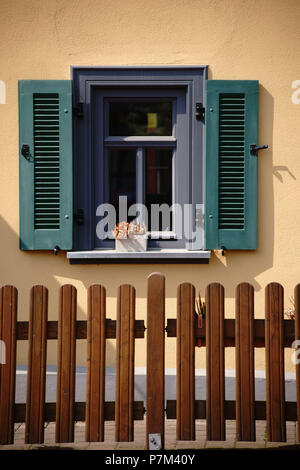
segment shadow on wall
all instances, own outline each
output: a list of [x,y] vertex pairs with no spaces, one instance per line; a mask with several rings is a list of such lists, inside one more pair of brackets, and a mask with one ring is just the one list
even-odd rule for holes
[[[259,153],[258,160],[258,249],[254,251],[236,251],[228,252],[224,258],[217,252],[213,253],[209,265],[132,265],[70,265],[66,258],[65,253],[61,252],[56,256],[48,252],[23,252],[18,249],[19,242],[17,234],[8,226],[4,220],[0,218],[1,241],[2,239],[1,258],[2,265],[1,276],[2,284],[11,283],[22,290],[22,296],[27,307],[29,300],[29,289],[34,284],[45,284],[51,292],[49,313],[52,317],[57,314],[57,302],[51,306],[54,297],[58,297],[58,288],[65,283],[73,283],[78,290],[78,318],[86,318],[86,289],[92,284],[96,283],[103,284],[106,288],[108,297],[112,299],[116,298],[118,286],[123,283],[129,283],[135,286],[138,298],[146,299],[147,277],[151,272],[158,271],[163,273],[166,277],[167,298],[175,298],[178,284],[185,281],[191,282],[204,291],[205,286],[211,282],[221,282],[226,290],[226,297],[233,298],[236,285],[243,281],[251,283],[257,292],[263,288],[256,279],[263,272],[273,267],[274,245],[274,200],[273,177],[279,178],[282,182],[282,172],[295,179],[291,170],[285,166],[279,166],[273,167],[273,135],[274,101],[273,96],[260,84],[259,97],[259,144],[268,144],[270,148]],[[115,305],[111,307],[115,312]]]
[[[290,170],[285,166],[279,166],[273,167],[273,136],[274,102],[273,96],[260,84],[259,95],[259,140],[257,144],[268,144],[269,148],[259,153],[258,160],[258,249],[254,251],[230,251],[223,258],[218,251],[213,253],[209,265],[182,265],[178,266],[170,265],[119,265],[98,267],[97,278],[101,272],[106,274],[104,284],[108,286],[109,295],[115,296],[117,287],[120,283],[127,282],[132,284],[136,287],[138,296],[146,297],[146,278],[152,271],[159,271],[166,276],[167,297],[175,297],[178,284],[184,281],[191,282],[203,291],[206,285],[212,282],[221,282],[226,290],[226,297],[234,297],[236,285],[241,282],[248,282],[252,284],[257,292],[264,288],[256,279],[260,274],[273,267],[274,247],[274,198],[273,175],[280,179],[283,171],[295,178]],[[90,283],[91,267],[82,266],[80,270],[73,265],[73,276],[81,280],[87,288]],[[112,284],[109,279],[113,279]]]
[[[9,285],[15,286],[18,290],[18,320],[28,321],[29,317],[30,295],[30,290],[32,286],[41,284],[48,288],[48,320],[57,320],[58,316],[59,300],[59,292],[61,285],[69,283],[74,285],[77,289],[77,319],[82,320],[86,320],[87,312],[86,289],[82,288],[82,283],[71,277],[72,273],[69,269],[70,267],[63,252],[56,256],[52,253],[46,252],[24,252],[19,249],[19,238],[15,231],[0,216],[1,254],[0,286]],[[27,365],[28,341],[17,341],[17,364]],[[86,365],[86,340],[77,340],[76,347],[77,365]],[[115,339],[106,341],[107,366],[113,366],[115,363]],[[47,354],[51,364],[56,364],[57,352],[57,340],[50,340],[47,345]],[[94,283],[99,283],[96,277],[86,284],[88,286]],[[62,275],[55,275],[60,272]]]
[[[137,301],[138,305],[136,315],[137,319],[144,319],[146,308],[147,276],[157,270],[166,276],[166,294],[168,300],[175,300],[178,285],[182,282],[191,282],[203,293],[206,286],[212,282],[220,282],[225,286],[226,298],[234,298],[236,284],[243,282],[250,282],[258,292],[268,283],[277,279],[270,279],[261,286],[256,279],[259,275],[273,267],[274,247],[274,196],[273,181],[274,177],[283,182],[283,173],[294,179],[292,170],[282,165],[273,166],[273,129],[274,99],[264,87],[260,84],[259,105],[259,144],[269,144],[269,149],[259,153],[258,160],[258,247],[257,251],[236,252],[228,252],[224,258],[217,252],[213,253],[209,265],[136,265],[70,265],[63,251],[56,256],[48,252],[24,252],[19,250],[18,234],[0,217],[1,246],[0,251],[1,260],[0,285],[11,284],[19,289],[19,319],[28,319],[29,296],[30,288],[35,284],[43,284],[49,288],[49,319],[57,319],[59,287],[63,284],[70,283],[76,287],[78,292],[78,319],[86,319],[86,289],[93,284],[102,284],[106,288],[108,303],[107,317],[115,318],[117,288],[124,283],[131,283],[136,289]],[[109,344],[108,356],[114,357],[114,346]]]

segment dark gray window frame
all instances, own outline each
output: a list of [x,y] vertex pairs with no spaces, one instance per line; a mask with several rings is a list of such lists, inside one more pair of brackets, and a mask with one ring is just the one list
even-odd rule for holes
[[84,224],[75,223],[74,234],[74,251],[89,251],[95,248],[94,238],[95,234],[94,177],[93,148],[94,144],[93,119],[93,93],[96,89],[113,88],[117,89],[127,87],[132,90],[142,88],[147,89],[154,88],[170,90],[175,87],[185,91],[188,120],[189,164],[189,173],[188,202],[192,203],[193,207],[197,204],[204,204],[204,169],[203,165],[204,145],[204,121],[195,119],[195,108],[197,102],[204,103],[205,81],[207,77],[207,66],[197,66],[187,67],[72,67],[74,106],[82,102],[83,119],[74,118],[74,203],[75,213],[79,210],[83,210],[84,216]]

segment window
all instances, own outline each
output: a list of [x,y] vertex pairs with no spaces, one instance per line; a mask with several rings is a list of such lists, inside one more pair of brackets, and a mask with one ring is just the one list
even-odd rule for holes
[[[126,217],[127,209],[122,217],[119,210],[120,197],[127,198],[128,209],[134,205],[144,206],[144,213],[140,214],[132,207],[131,215],[127,216],[128,221],[134,219],[137,213],[149,229],[148,248],[173,248],[185,248],[186,242],[181,235],[183,231],[183,220],[176,209],[189,203],[189,177],[186,170],[189,166],[189,141],[185,131],[188,127],[188,116],[186,112],[186,101],[185,90],[173,87],[163,88],[159,86],[130,90],[121,86],[114,90],[100,87],[94,91],[93,98],[94,117],[92,127],[95,138],[94,151],[90,154],[94,171],[94,192],[92,196],[96,210],[95,224],[101,225],[101,220],[97,215],[97,208],[106,203],[112,204],[116,211],[116,219],[112,225]],[[102,239],[102,234],[94,230],[95,237],[92,245],[96,248],[113,248],[115,243],[111,238]],[[162,207],[167,209],[164,216],[157,210]],[[180,182],[177,175],[181,175]],[[103,224],[102,228],[108,230]]]
[[[20,117],[20,245],[22,249],[67,249],[70,259],[120,259],[111,237],[99,236],[105,227],[106,215],[101,209],[108,203],[115,209],[116,217],[120,218],[120,200],[126,199],[127,207],[142,204],[144,213],[131,211],[128,220],[138,215],[146,219],[149,235],[148,251],[143,257],[152,260],[200,260],[210,257],[206,250],[224,247],[228,249],[255,249],[257,225],[257,157],[250,152],[250,145],[257,144],[257,107],[258,81],[232,81],[206,80],[207,67],[128,67],[120,68],[74,67],[72,81],[19,81]],[[164,206],[173,208],[166,218],[159,209]]]

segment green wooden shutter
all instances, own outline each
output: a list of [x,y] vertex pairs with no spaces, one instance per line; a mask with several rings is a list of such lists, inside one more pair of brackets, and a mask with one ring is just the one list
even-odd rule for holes
[[206,127],[205,172],[205,241],[206,249],[220,249],[223,245],[227,250],[257,249],[257,156],[250,155],[250,144],[258,144],[258,81],[239,81],[207,80],[206,85]]
[[[20,248],[26,250],[53,250],[56,246],[63,250],[72,249],[73,215],[73,175],[72,152],[72,94],[71,81],[33,80],[21,80],[19,84],[19,124],[20,146],[19,152],[20,170]],[[22,145],[29,145],[29,155],[22,156]]]

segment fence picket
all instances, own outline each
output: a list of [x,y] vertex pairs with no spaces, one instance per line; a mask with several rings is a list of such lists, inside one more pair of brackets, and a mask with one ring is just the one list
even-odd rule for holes
[[135,298],[135,288],[129,285],[121,285],[118,290],[117,317],[117,345],[116,352],[117,356],[116,379],[115,419],[115,438],[117,442],[124,441],[133,441],[134,435],[133,407],[134,397],[134,346]]
[[195,440],[195,287],[188,283],[183,283],[178,287],[177,294],[177,440]]
[[93,442],[104,441],[104,416],[105,394],[105,358],[106,336],[106,291],[104,287],[99,285],[94,285],[88,288],[88,306],[87,329],[87,387],[86,410],[86,441]]
[[28,337],[29,343],[27,381],[27,396],[25,426],[25,443],[44,443],[44,425],[45,403],[46,360],[47,338],[48,295],[48,291],[46,287],[38,285],[31,288],[30,301],[30,312]]
[[75,391],[75,374],[76,352],[76,324],[77,302],[77,292],[75,287],[70,285],[63,285],[60,290],[60,302],[58,328],[58,356],[57,379],[56,427],[56,442],[74,442],[74,413]]
[[147,411],[146,420],[146,446],[149,450],[149,434],[159,434],[161,439],[161,449],[164,449],[164,373],[165,351],[165,280],[164,276],[158,273],[154,273],[148,277],[147,308],[147,371],[146,394],[146,407]]
[[299,359],[300,341],[300,283],[294,289],[295,313],[295,338],[296,344],[295,351],[296,355],[295,359],[296,363],[296,377],[297,399],[297,407],[298,429],[298,440],[300,443],[300,363]]
[[206,303],[206,357],[207,367],[206,408],[207,430],[207,440],[225,440],[225,381],[224,358],[224,287],[217,283],[213,283],[207,286],[205,295]]
[[1,350],[0,381],[0,444],[12,444],[14,441],[14,416],[15,394],[16,357],[16,337],[17,315],[17,299],[18,295],[16,287],[11,286],[5,286],[0,289],[0,328]]
[[255,412],[254,414],[255,398],[254,365],[254,289],[250,284],[242,283],[236,287],[236,330],[235,337],[236,359],[236,423],[237,439],[241,441],[255,441]]
[[266,287],[265,294],[265,304],[266,308],[265,315],[265,329],[266,363],[266,399],[267,421],[267,439],[270,441],[282,442],[286,441],[285,405],[284,362],[284,318],[283,320],[284,310],[283,302],[284,294],[283,287],[277,283],[271,283]]

